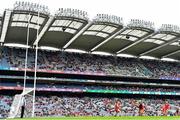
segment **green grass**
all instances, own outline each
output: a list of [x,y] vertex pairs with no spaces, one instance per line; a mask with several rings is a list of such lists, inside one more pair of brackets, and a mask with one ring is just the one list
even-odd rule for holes
[[154,117],[146,116],[130,117],[131,116],[127,117],[123,116],[124,117],[56,117],[58,118],[54,117],[38,118],[32,118],[16,119],[7,119],[10,120],[180,120],[180,116],[173,117],[159,116],[158,117],[152,116]]

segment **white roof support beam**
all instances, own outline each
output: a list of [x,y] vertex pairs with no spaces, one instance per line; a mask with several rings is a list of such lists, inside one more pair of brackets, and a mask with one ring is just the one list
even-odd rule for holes
[[156,50],[168,45],[179,40],[180,40],[179,36],[178,38],[176,38],[172,40],[161,45],[152,49],[140,54],[140,56],[145,55]]
[[63,49],[66,49],[69,45],[70,47],[70,44],[78,38],[87,28],[93,24],[93,21],[90,21],[87,25],[82,28],[74,37],[70,39],[68,43],[64,45]]
[[122,32],[126,29],[128,28],[124,28],[120,30],[115,33],[109,37],[99,44],[90,50],[93,51],[95,50],[104,44],[112,39]]
[[54,17],[52,15],[48,20],[39,34],[38,40],[37,38],[34,43],[33,44],[33,45],[37,45],[41,39],[48,29],[54,20]]
[[2,31],[0,41],[2,44],[5,40],[5,38],[7,33],[10,20],[12,12],[10,10],[6,10],[5,12],[4,19],[2,27]]
[[117,54],[122,52],[137,44],[152,36],[156,34],[157,33],[152,33],[150,34],[145,37],[144,37],[137,41],[133,43],[128,46],[125,47],[117,52],[116,51]]
[[173,55],[177,53],[180,53],[180,50],[177,50],[177,51],[169,53],[169,54],[162,56],[162,58],[163,58]]

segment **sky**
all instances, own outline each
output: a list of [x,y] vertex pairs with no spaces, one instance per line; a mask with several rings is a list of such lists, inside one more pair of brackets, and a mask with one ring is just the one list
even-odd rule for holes
[[[123,18],[125,24],[127,24],[130,19],[139,19],[153,22],[155,23],[155,27],[158,28],[163,24],[171,24],[180,26],[180,0],[18,0],[20,1],[26,1],[36,3],[40,3],[40,4],[48,6],[52,14],[59,8],[70,8],[79,9],[88,12],[88,13],[90,20],[97,14],[106,14],[115,15]],[[3,14],[4,9],[11,8],[9,9],[13,8],[13,5],[17,0],[1,0],[0,7],[0,13]]]

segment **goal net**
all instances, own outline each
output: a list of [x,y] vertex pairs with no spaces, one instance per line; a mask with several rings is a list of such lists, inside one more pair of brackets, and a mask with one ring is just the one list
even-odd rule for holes
[[23,105],[24,107],[24,117],[30,117],[32,116],[33,108],[33,88],[25,88],[21,94],[19,94],[15,95],[15,96],[12,103],[10,111],[8,118],[17,118],[21,116],[21,110]]

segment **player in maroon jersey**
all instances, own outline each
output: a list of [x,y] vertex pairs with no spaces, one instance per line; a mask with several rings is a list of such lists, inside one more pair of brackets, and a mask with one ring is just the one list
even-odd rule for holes
[[167,100],[164,105],[162,107],[162,114],[165,116],[167,116],[168,112],[170,108],[170,105]]
[[118,115],[121,111],[121,102],[119,101],[118,100],[115,104],[115,109],[114,107],[116,115],[114,116],[118,116]]
[[145,111],[145,107],[144,103],[140,103],[139,106],[139,116],[143,116]]

